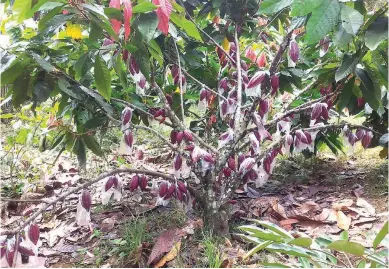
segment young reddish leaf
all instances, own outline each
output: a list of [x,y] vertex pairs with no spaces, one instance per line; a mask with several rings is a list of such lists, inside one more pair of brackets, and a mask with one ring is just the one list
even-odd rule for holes
[[130,23],[132,15],[132,5],[130,0],[123,0],[124,8],[124,21],[125,37],[125,41],[128,40],[130,33],[131,30]]
[[158,29],[163,33],[166,35],[168,34],[169,26],[169,20],[172,9],[172,5],[170,2],[170,0],[153,0],[153,4],[154,4],[160,7],[156,10],[157,16],[159,20],[158,25]]
[[[121,28],[122,22],[118,20],[114,19],[112,19],[110,20],[113,29],[116,34],[119,34]],[[120,0],[111,0],[109,6],[109,7],[118,9],[119,11],[120,9]]]

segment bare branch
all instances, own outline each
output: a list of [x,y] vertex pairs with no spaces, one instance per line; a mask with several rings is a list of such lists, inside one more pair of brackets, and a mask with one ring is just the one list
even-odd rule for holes
[[13,231],[0,231],[0,235],[10,235],[17,234],[23,230],[23,229],[51,206],[67,197],[72,194],[88,187],[112,175],[123,173],[135,173],[148,175],[152,176],[161,177],[168,180],[174,180],[173,176],[154,171],[138,169],[123,168],[125,169],[117,169],[107,172],[102,173],[98,177],[79,186],[61,195],[54,200],[48,203],[35,213],[26,220],[25,220],[23,224]]
[[242,75],[241,71],[240,54],[240,50],[238,34],[237,29],[235,29],[235,37],[236,53],[236,57],[237,77],[237,106],[234,119],[234,129],[235,133],[240,133],[240,124],[241,109],[242,103]]
[[283,112],[288,109],[290,108],[290,106],[293,102],[294,101],[300,96],[311,89],[316,82],[316,80],[313,81],[306,86],[305,88],[300,91],[295,95],[293,97],[288,103],[283,106],[282,111]]

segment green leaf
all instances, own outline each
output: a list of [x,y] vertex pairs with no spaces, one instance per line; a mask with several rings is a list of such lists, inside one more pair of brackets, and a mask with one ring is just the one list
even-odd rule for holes
[[157,61],[161,68],[163,67],[164,60],[163,58],[163,54],[158,44],[155,40],[151,40],[149,44],[148,49],[152,57]]
[[379,107],[381,102],[381,91],[375,87],[373,82],[370,77],[367,71],[356,67],[355,71],[356,75],[360,78],[361,81],[360,88],[363,94],[363,97],[370,106],[372,108],[376,111]]
[[311,267],[310,262],[307,258],[303,257],[298,257],[298,259],[302,266],[302,268],[311,268],[312,266]]
[[382,42],[388,38],[388,18],[386,17],[381,17],[374,21],[367,30],[365,34],[365,43],[367,47],[371,50],[375,50],[381,42]]
[[139,31],[142,36],[143,40],[148,44],[155,34],[158,23],[158,19],[155,13],[150,13],[148,14],[142,14],[134,20],[133,25],[138,28]]
[[8,114],[0,114],[0,119],[7,119],[15,117],[15,115],[10,113],[6,113]]
[[244,255],[243,260],[246,260],[247,259],[256,253],[264,249],[273,242],[271,241],[266,241],[258,245],[252,249]]
[[47,61],[41,58],[38,54],[34,53],[31,53],[31,54],[33,58],[43,69],[49,73],[55,70],[55,67],[52,65]]
[[312,239],[308,237],[298,237],[300,238],[296,238],[290,241],[288,241],[288,245],[289,244],[305,247],[310,247],[312,243]]
[[104,154],[102,151],[100,146],[94,137],[90,135],[83,135],[82,137],[84,142],[89,149],[95,154],[98,156],[102,157]]
[[314,254],[303,248],[298,246],[293,246],[285,244],[274,244],[276,243],[269,245],[267,248],[267,250],[273,252],[277,252],[286,254],[299,257],[309,257]]
[[117,55],[115,59],[115,63],[114,67],[117,75],[119,77],[120,83],[123,89],[127,89],[127,84],[126,69],[125,64],[124,64],[121,56],[119,55]]
[[101,38],[103,35],[103,30],[95,21],[91,20],[90,23],[90,25],[89,38],[91,42],[97,42],[99,38]]
[[101,56],[96,56],[94,68],[94,73],[96,86],[99,93],[108,101],[110,100],[112,91],[111,84],[111,78],[110,73],[107,66],[104,61],[99,57]]
[[364,21],[364,16],[354,9],[349,7],[345,5],[342,5],[341,13],[342,25],[345,30],[350,34],[355,35],[357,34],[359,29],[362,25]]
[[102,116],[100,117],[96,117],[89,120],[83,124],[83,127],[86,129],[95,129],[101,126],[106,122],[107,122],[108,118],[106,116]]
[[75,90],[65,78],[66,77],[60,77],[58,81],[58,85],[59,89],[71,97],[75,98],[73,99],[83,100],[83,96],[80,91]]
[[[74,16],[74,14],[61,14],[55,15],[61,8],[62,7],[58,7],[58,11],[57,8],[56,8],[49,12],[47,15],[52,15],[51,12],[53,12],[55,16],[51,17],[48,21],[43,24],[39,34],[42,36],[47,36],[51,35],[55,33],[59,27],[63,26],[66,22],[71,21],[71,20]],[[39,24],[39,28],[41,28],[42,19]]]
[[109,104],[98,94],[96,92],[89,89],[81,85],[78,85],[79,90],[80,89],[89,96],[95,101],[96,101],[98,105],[106,111],[108,115],[112,115],[113,111],[113,110],[110,104]]
[[252,221],[274,232],[284,237],[285,238],[293,238],[293,237],[290,233],[278,226],[270,222],[266,221],[261,221],[253,219]]
[[172,22],[185,31],[187,35],[194,38],[199,41],[202,41],[202,39],[194,23],[188,20],[182,15],[172,12],[170,18]]
[[343,58],[341,66],[338,68],[335,74],[335,78],[336,82],[337,82],[345,78],[350,74],[353,73],[359,61],[359,57],[357,55],[353,55],[351,56],[347,54],[345,54]]
[[16,18],[18,23],[20,23],[22,22],[26,19],[28,19],[27,15],[31,8],[32,0],[14,0],[12,8],[12,15]]
[[346,107],[348,107],[352,96],[353,96],[353,88],[355,84],[355,77],[354,77],[348,81],[345,85],[343,89],[341,90],[338,103],[338,110],[341,111]]
[[134,56],[136,60],[136,62],[139,66],[140,69],[148,81],[150,77],[150,57],[147,48],[143,45],[145,44],[139,44],[138,50],[134,53]]
[[75,143],[73,149],[73,151],[76,155],[78,160],[79,166],[83,169],[87,168],[86,167],[86,154],[85,145],[82,139],[83,138],[78,138]]
[[389,222],[386,222],[382,229],[379,232],[375,238],[373,242],[373,247],[375,250],[388,233],[388,224]]
[[95,15],[91,13],[89,14],[92,21],[99,27],[103,30],[105,30],[109,36],[113,38],[116,42],[118,40],[118,36],[117,35],[114,31],[111,25],[108,20],[103,20]]
[[14,60],[10,66],[3,72],[2,72],[0,77],[1,85],[5,85],[10,84],[15,81],[16,78],[23,72],[25,67],[29,62],[29,58],[22,55],[15,60]]
[[65,136],[65,134],[61,134],[63,135],[60,135],[56,138],[54,140],[51,146],[50,150],[54,149],[55,148],[64,140]]
[[294,0],[291,7],[291,16],[302,16],[306,15],[310,13],[318,7],[323,1],[324,0]]
[[47,26],[48,21],[49,21],[56,15],[61,11],[62,7],[63,6],[60,6],[53,9],[43,16],[39,21],[38,26],[38,30],[40,30],[40,31],[46,28]]
[[75,79],[78,80],[79,80],[86,74],[87,70],[86,71],[87,64],[86,64],[89,59],[89,55],[90,54],[86,53],[80,57],[79,58],[76,62],[74,66],[75,75]]
[[29,88],[31,87],[30,82],[30,73],[26,72],[25,72],[19,76],[14,82],[12,86],[13,90],[12,101],[14,107],[18,107],[22,104],[28,99],[28,95],[27,93]]
[[348,240],[349,238],[349,236],[348,231],[343,231],[339,236],[340,239],[343,240]]
[[259,14],[263,14],[270,15],[276,13],[289,6],[293,3],[293,0],[265,0],[261,2],[259,10]]
[[310,44],[316,43],[326,36],[333,29],[337,23],[339,18],[340,9],[340,5],[338,0],[323,0],[322,4],[313,11],[311,16],[307,23],[305,41]]
[[343,28],[342,24],[339,24],[335,34],[334,43],[336,45],[340,48],[345,48],[348,44],[349,46],[351,42],[353,38],[353,37],[351,34],[347,33],[345,29]]
[[243,225],[245,226],[241,226],[238,228],[244,231],[249,232],[251,236],[257,237],[263,240],[270,240],[276,242],[281,242],[283,241],[283,237],[279,235],[272,232],[267,231],[255,226],[251,225]]
[[133,14],[140,13],[144,13],[153,11],[158,8],[158,7],[150,2],[144,2],[140,3],[135,6],[134,6],[132,10]]
[[104,12],[106,16],[110,19],[115,19],[120,21],[123,20],[123,16],[120,10],[119,9],[107,7],[108,8],[104,8]]
[[355,255],[356,256],[363,256],[363,255],[365,251],[365,247],[358,243],[352,242],[345,240],[338,240],[333,242],[326,247],[329,249],[339,251]]

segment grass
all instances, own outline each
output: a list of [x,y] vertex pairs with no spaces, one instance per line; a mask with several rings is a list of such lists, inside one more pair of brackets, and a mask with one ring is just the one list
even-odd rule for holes
[[203,252],[204,262],[203,266],[207,268],[220,268],[222,264],[223,260],[223,252],[221,251],[220,244],[220,238],[216,237],[209,231],[202,231],[203,238],[200,242],[203,246],[204,247]]

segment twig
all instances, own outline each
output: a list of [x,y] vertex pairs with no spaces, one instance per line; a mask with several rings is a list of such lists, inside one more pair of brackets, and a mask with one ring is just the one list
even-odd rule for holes
[[182,76],[182,71],[181,67],[179,51],[175,39],[174,41],[174,37],[173,40],[174,43],[177,56],[177,61],[179,74],[179,78],[180,96],[180,102],[181,112],[183,123],[185,126],[184,118],[185,120],[184,107],[183,93]]
[[[150,113],[143,109],[135,105],[123,100],[115,98],[111,98],[112,101],[119,103],[121,103],[134,109],[147,116],[151,118],[154,118],[154,116]],[[165,121],[162,123],[170,127],[172,127],[174,126],[170,123]]]
[[26,220],[25,220],[23,224],[13,231],[0,231],[0,235],[10,235],[17,234],[21,231],[30,223],[36,218],[50,207],[59,201],[62,200],[71,194],[77,192],[90,186],[107,177],[115,174],[124,173],[131,173],[144,174],[152,176],[161,177],[168,180],[173,181],[174,177],[171,175],[166,174],[155,171],[139,169],[122,168],[124,169],[115,169],[111,171],[102,173],[96,178],[83,184],[83,185],[77,187],[65,193],[58,197],[54,200],[46,204],[46,205],[36,212]]
[[13,202],[30,203],[49,203],[48,201],[41,199],[24,199],[8,198],[2,198],[1,196],[0,201],[1,202]]
[[198,26],[198,25],[189,14],[187,11],[186,13],[189,18],[195,25],[197,29],[201,32],[215,45],[222,51],[233,64],[236,64],[235,60],[234,60],[228,52],[224,50],[225,49],[221,46],[210,36],[202,29]]
[[293,97],[283,108],[282,111],[283,112],[288,109],[290,108],[290,106],[293,102],[294,101],[300,96],[304,93],[311,89],[312,87],[316,82],[316,80],[314,80],[303,89],[300,91],[295,95]]
[[347,254],[343,252],[342,252],[346,258],[350,266],[350,268],[353,268],[353,266]]

